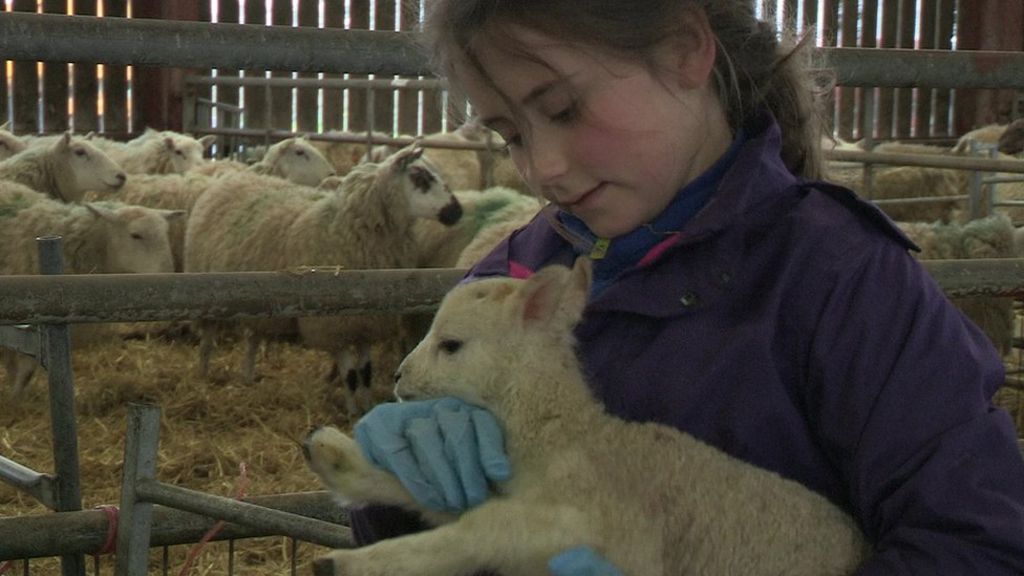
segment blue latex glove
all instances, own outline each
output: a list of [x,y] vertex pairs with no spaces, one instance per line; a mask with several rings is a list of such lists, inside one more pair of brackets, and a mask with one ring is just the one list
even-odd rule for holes
[[623,576],[621,571],[586,545],[569,549],[553,557],[548,563],[549,570],[553,576]]
[[482,503],[489,496],[488,481],[503,481],[510,477],[510,464],[504,451],[502,431],[494,416],[488,411],[453,397],[445,397],[436,399],[379,404],[356,423],[354,431],[356,440],[365,456],[377,466],[393,473],[420,504],[439,511],[459,512]]

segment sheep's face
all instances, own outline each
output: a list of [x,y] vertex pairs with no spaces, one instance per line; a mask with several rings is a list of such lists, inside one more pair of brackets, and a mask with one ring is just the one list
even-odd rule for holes
[[276,144],[277,150],[273,147],[269,150],[265,161],[270,161],[274,166],[272,172],[296,184],[314,187],[320,184],[323,180],[336,174],[333,166],[321,152],[304,138],[294,137]]
[[123,169],[103,152],[84,138],[67,133],[54,144],[54,151],[63,169],[62,177],[71,183],[72,190],[61,190],[65,192],[82,192],[88,190],[100,190],[104,191],[121,189],[127,178]]
[[91,212],[102,221],[107,238],[106,273],[173,273],[173,260],[168,232],[168,221],[185,217],[183,211],[161,210],[135,206],[123,206],[112,208],[101,204],[86,204]]
[[173,133],[165,135],[161,143],[164,152],[169,156],[171,171],[178,174],[183,174],[201,165],[205,162],[204,154],[206,147],[202,142],[186,135]]
[[403,181],[403,188],[409,203],[411,215],[418,218],[436,220],[447,226],[455,224],[461,218],[463,210],[458,200],[438,173],[426,159],[419,157],[401,168],[401,177]]
[[564,365],[564,354],[573,354],[573,328],[581,316],[589,287],[590,269],[588,261],[581,258],[572,270],[557,266],[546,268],[526,280],[506,278],[488,278],[457,286],[443,300],[428,334],[402,362],[396,374],[395,394],[402,399],[428,398],[449,395],[458,397],[468,402],[493,409],[500,406],[510,386],[523,386],[526,379],[518,379],[517,371],[527,371],[534,367]]

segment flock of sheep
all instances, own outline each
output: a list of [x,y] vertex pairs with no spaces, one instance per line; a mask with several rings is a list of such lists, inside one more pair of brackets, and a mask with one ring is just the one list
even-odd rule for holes
[[[274,271],[299,266],[358,269],[465,266],[487,251],[506,233],[531,219],[542,205],[511,178],[507,185],[481,189],[486,176],[481,157],[489,151],[429,149],[417,144],[403,148],[354,144],[290,137],[267,147],[255,163],[207,159],[213,137],[194,138],[177,132],[149,130],[129,142],[117,142],[93,135],[16,136],[4,127],[0,129],[0,236],[6,247],[0,254],[0,274],[38,274],[36,236],[61,234],[67,273],[144,273]],[[407,331],[424,329],[413,319],[346,316],[235,322],[202,321],[193,326],[200,337],[200,366],[205,374],[217,335],[228,329],[242,333],[247,346],[241,373],[246,382],[256,377],[257,350],[265,340],[285,335],[331,355],[330,383],[339,388],[351,415],[366,410],[371,402],[371,347],[398,338],[406,342],[419,336]],[[30,359],[0,349],[15,395],[30,382],[36,363]],[[95,326],[74,326],[75,346],[95,340]],[[467,128],[435,139],[480,140]]]
[[[37,274],[35,237],[48,234],[62,234],[67,270],[72,273],[136,273],[271,271],[300,266],[353,268],[469,267],[509,233],[535,216],[543,204],[526,190],[506,156],[483,148],[399,147],[290,137],[261,150],[251,163],[207,158],[215,137],[194,138],[177,132],[148,130],[135,139],[121,143],[93,135],[18,136],[0,126],[0,239],[7,247],[0,255],[0,274]],[[240,371],[245,382],[256,377],[257,352],[266,340],[287,336],[330,355],[329,380],[340,392],[351,415],[365,411],[371,403],[371,348],[387,341],[415,342],[425,333],[429,318],[415,317],[388,319],[347,316],[232,322],[198,321],[200,368],[205,375],[218,334],[230,329],[244,335],[246,351]],[[1013,207],[980,221],[964,222],[958,199],[939,204],[881,205],[923,249],[920,258],[992,258],[1016,256],[1015,242],[1024,244],[1024,238],[1011,223]],[[967,173],[955,170],[899,166],[875,169],[873,198],[965,195]],[[1024,150],[1024,121],[971,132],[955,148],[885,143],[880,150],[916,153],[963,154],[972,140],[997,146],[1007,158]],[[1005,299],[958,301],[1004,351],[1009,349],[1013,331],[1012,303]],[[496,136],[472,122],[453,132],[428,136],[423,143],[491,144]],[[15,393],[22,391],[32,376],[34,363],[0,350]],[[860,168],[833,162],[832,178],[856,190],[861,186]],[[1003,195],[1024,198],[1024,182],[998,184]]]

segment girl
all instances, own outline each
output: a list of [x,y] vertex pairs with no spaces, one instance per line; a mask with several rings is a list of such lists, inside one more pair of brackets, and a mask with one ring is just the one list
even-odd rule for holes
[[[526,182],[552,204],[472,269],[469,276],[526,275],[548,264],[593,258],[595,282],[584,320],[577,331],[579,350],[597,395],[612,413],[628,420],[668,423],[742,459],[802,483],[828,497],[856,517],[875,548],[859,574],[1018,574],[1024,571],[1024,468],[1011,419],[989,401],[1004,379],[1003,364],[990,341],[953,306],[908,250],[915,248],[879,211],[846,190],[817,181],[821,166],[814,84],[798,50],[781,47],[773,28],[755,18],[751,0],[436,0],[425,28],[440,69],[468,98],[484,123],[502,135]],[[502,455],[500,430],[486,413],[452,399],[381,405],[357,423],[356,436],[368,458],[393,471],[422,502],[440,509],[463,509],[487,498],[487,482],[513,475]],[[412,530],[415,522],[393,510],[372,508],[352,512],[355,537],[364,542]],[[590,551],[575,550],[554,559],[552,569],[563,575],[613,570]]]

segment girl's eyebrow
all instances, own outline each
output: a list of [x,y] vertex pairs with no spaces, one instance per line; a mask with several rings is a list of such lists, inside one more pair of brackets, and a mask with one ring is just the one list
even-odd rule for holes
[[[556,78],[545,82],[543,82],[531,90],[520,102],[520,106],[526,107],[552,90],[569,82],[568,78]],[[504,116],[500,115],[496,116],[491,116],[481,119],[482,124],[489,127],[494,123],[504,119]]]

